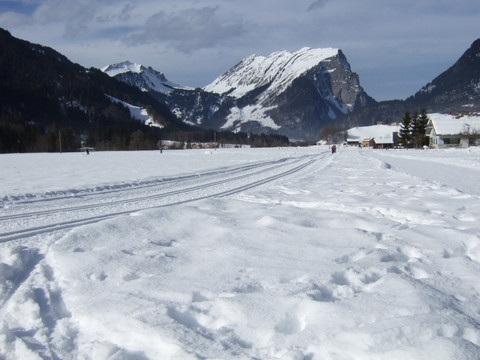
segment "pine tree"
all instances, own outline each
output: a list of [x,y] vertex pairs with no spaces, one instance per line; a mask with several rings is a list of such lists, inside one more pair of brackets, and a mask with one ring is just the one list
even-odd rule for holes
[[420,115],[419,122],[421,127],[422,141],[422,146],[428,145],[428,141],[429,141],[428,137],[426,135],[426,130],[429,120],[430,120],[427,114],[427,112],[425,108],[423,108]]
[[407,110],[404,115],[399,133],[399,139],[401,144],[406,148],[410,147],[412,143],[412,119],[410,111]]
[[417,148],[423,146],[423,139],[425,131],[421,123],[420,118],[418,111],[415,111],[412,120],[411,130],[413,143],[414,147]]
[[412,134],[415,145],[416,148],[425,146],[423,145],[428,145],[428,139],[426,136],[426,128],[428,124],[429,119],[425,109],[422,109],[421,115],[416,111],[412,121]]

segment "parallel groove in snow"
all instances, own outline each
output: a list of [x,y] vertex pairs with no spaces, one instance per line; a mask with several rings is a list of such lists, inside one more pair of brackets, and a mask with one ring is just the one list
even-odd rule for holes
[[[13,227],[12,231],[0,233],[0,243],[22,238],[97,222],[114,216],[123,215],[142,210],[164,207],[196,201],[217,196],[226,196],[241,192],[293,174],[313,164],[329,153],[325,152],[320,155],[312,155],[291,159],[283,159],[264,162],[248,166],[242,166],[237,169],[229,169],[222,172],[213,172],[218,180],[203,179],[199,177],[200,184],[184,187],[185,181],[180,181],[174,184],[174,189],[166,192],[147,195],[143,192],[131,198],[116,200],[103,199],[92,204],[53,208],[33,212],[13,214],[0,217],[0,223]],[[70,220],[51,223],[51,218],[59,214],[63,220],[69,212]],[[18,225],[13,220],[21,219],[28,224],[27,227],[18,229]],[[231,173],[239,172],[239,175],[231,177]],[[151,203],[162,199],[162,203]],[[42,225],[36,226],[30,224],[38,224],[39,220]]]

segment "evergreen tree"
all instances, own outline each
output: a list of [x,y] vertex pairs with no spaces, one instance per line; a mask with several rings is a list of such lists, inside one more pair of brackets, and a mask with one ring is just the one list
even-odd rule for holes
[[412,134],[415,145],[416,148],[425,146],[423,145],[428,145],[428,139],[426,136],[426,128],[428,124],[429,119],[425,109],[422,109],[421,115],[416,111],[412,122]]
[[412,119],[410,111],[407,110],[404,115],[399,133],[399,138],[400,142],[403,146],[407,148],[411,146],[412,142]]
[[419,148],[428,145],[428,138],[426,135],[426,128],[428,124],[429,120],[426,110],[422,109],[421,113],[415,110],[413,117],[409,111],[406,111],[402,121],[401,127],[399,135],[400,142],[403,146],[408,147],[415,146],[413,147]]
[[429,141],[428,137],[426,135],[426,130],[429,120],[430,120],[427,114],[427,112],[425,108],[423,108],[420,115],[419,122],[421,127],[422,141],[423,141],[422,146],[428,145]]
[[418,112],[419,111],[415,111],[412,119],[411,132],[413,144],[415,148],[419,148],[423,145],[424,129],[420,121],[420,116]]

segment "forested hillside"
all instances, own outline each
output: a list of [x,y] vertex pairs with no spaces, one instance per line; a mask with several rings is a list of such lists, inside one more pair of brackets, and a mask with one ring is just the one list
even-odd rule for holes
[[[65,152],[79,149],[82,139],[86,145],[102,149],[128,149],[134,133],[141,131],[143,140],[140,148],[154,148],[157,140],[173,132],[179,135],[194,129],[178,120],[165,106],[139,90],[109,77],[96,68],[86,69],[70,61],[64,56],[52,49],[14,38],[6,31],[0,29],[0,152],[48,151],[59,151],[60,145]],[[120,103],[111,100],[106,94],[120,99],[131,104],[146,108],[151,117],[165,129],[151,128],[132,118],[128,109]]]
[[[167,106],[139,89],[119,81],[94,68],[86,69],[74,63],[53,49],[14,38],[7,31],[0,29],[0,152],[32,152],[77,151],[83,146],[92,147],[98,150],[145,150],[158,148],[160,140],[167,139],[187,144],[194,142],[208,142],[248,144],[254,146],[271,146],[288,145],[288,138],[284,136],[251,135],[246,133],[216,132],[198,128],[184,123],[171,113]],[[145,109],[155,126],[151,127],[134,118],[124,102]]]

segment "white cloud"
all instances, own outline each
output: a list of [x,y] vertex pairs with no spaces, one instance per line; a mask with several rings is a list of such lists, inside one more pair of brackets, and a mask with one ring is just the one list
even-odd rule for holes
[[64,24],[63,36],[68,39],[73,39],[82,35],[82,33],[86,31],[90,22],[94,19],[96,11],[96,2],[91,0],[87,1],[50,0],[41,4],[35,11],[33,15],[33,20],[38,23],[60,22],[60,23]]
[[218,7],[204,7],[197,9],[191,9],[168,13],[161,11],[156,13],[147,19],[145,26],[143,31],[133,34],[125,39],[128,45],[133,45],[151,43],[170,43],[177,49],[184,52],[213,47],[219,43],[242,35],[246,31],[240,19],[231,19],[218,15]]

